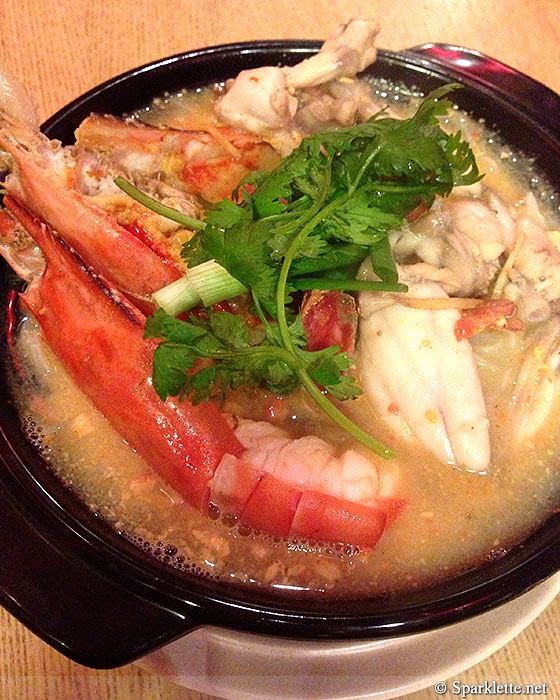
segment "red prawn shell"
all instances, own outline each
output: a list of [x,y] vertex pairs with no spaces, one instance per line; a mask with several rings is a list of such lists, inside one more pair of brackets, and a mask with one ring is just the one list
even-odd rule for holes
[[516,304],[512,301],[504,299],[487,299],[473,309],[467,309],[462,312],[462,317],[455,322],[454,333],[458,341],[469,338],[490,328],[502,328],[515,331],[523,330],[524,326],[523,322],[519,319],[515,317],[517,310]]
[[237,454],[243,449],[222,415],[213,404],[192,405],[188,402],[160,401],[151,383],[151,363],[156,341],[143,339],[144,316],[125,299],[120,299],[96,276],[92,274],[46,225],[42,224],[10,197],[6,197],[5,203],[32,235],[47,258],[47,268],[43,276],[31,284],[22,296],[22,303],[35,315],[45,340],[65,366],[78,386],[119,433],[156,471],[192,505],[201,511],[206,507],[209,491],[209,482],[224,453]]
[[309,490],[302,491],[283,482],[272,475],[244,462],[242,453],[237,457],[226,455],[216,471],[212,484],[210,498],[223,512],[237,515],[242,522],[258,530],[278,536],[298,536],[320,541],[339,542],[367,547],[374,547],[383,533],[389,517],[392,521],[403,504],[398,505],[391,499],[380,499],[380,503],[374,506],[358,504],[326,494]]
[[[242,462],[243,447],[214,404],[192,405],[188,402],[160,401],[151,384],[151,363],[156,341],[143,339],[144,315],[125,299],[120,298],[98,277],[85,267],[81,261],[47,226],[36,219],[11,197],[6,196],[6,205],[28,230],[47,258],[47,271],[22,295],[22,302],[37,318],[46,341],[69,371],[77,385],[129,444],[174,488],[196,509],[203,512],[211,499],[226,512],[234,513],[247,525],[276,536],[292,536],[373,547],[382,535],[387,521],[387,512],[381,507],[365,506],[313,491],[302,491]],[[355,304],[349,295],[327,293],[314,296],[307,306],[306,320],[318,344],[329,326],[332,340],[332,313],[336,318],[341,347],[352,349],[355,330]]]

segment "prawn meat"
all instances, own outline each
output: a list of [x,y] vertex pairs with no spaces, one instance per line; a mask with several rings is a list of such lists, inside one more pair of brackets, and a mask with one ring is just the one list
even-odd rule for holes
[[[242,521],[258,529],[279,536],[302,536],[320,540],[332,540],[335,532],[340,541],[371,547],[380,539],[387,523],[392,521],[404,505],[404,501],[394,497],[395,487],[398,477],[397,470],[374,462],[357,451],[350,448],[337,456],[331,445],[312,434],[294,440],[283,429],[263,421],[240,420],[235,433],[245,449],[236,457],[226,454],[213,477],[210,499],[222,510],[239,516]],[[270,518],[272,509],[275,513],[274,519]]]
[[245,175],[255,170],[274,167],[278,161],[270,146],[251,133],[228,127],[209,126],[206,130],[191,130],[151,126],[135,120],[123,120],[114,116],[92,115],[82,122],[76,132],[76,146],[87,153],[98,155],[101,167],[107,162],[125,177],[144,189],[146,181],[161,179],[180,191],[192,195],[200,195],[205,201],[214,202],[230,196]]

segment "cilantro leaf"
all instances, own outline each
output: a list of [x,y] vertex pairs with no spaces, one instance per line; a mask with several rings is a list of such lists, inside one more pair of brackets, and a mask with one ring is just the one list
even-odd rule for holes
[[[270,325],[265,336],[253,342],[247,322],[241,317],[227,312],[209,312],[208,317],[184,321],[171,317],[159,309],[146,325],[145,337],[159,337],[161,341],[153,355],[153,378],[156,391],[161,398],[179,395],[196,403],[209,400],[212,395],[242,386],[261,387],[278,394],[289,394],[302,383],[297,370],[306,369],[313,380],[320,384],[335,397],[340,399],[353,398],[362,392],[346,374],[353,361],[335,347],[313,352],[299,349],[295,356],[281,347],[277,326]],[[301,315],[290,326],[291,337],[298,346],[306,342]],[[197,359],[214,360],[213,365],[194,363]]]
[[185,345],[167,342],[157,346],[154,352],[153,359],[153,382],[154,388],[159,397],[163,400],[169,396],[175,396],[180,393],[188,373],[194,365],[195,358],[195,354],[191,352],[185,352]]
[[252,178],[245,180],[258,187],[252,198],[255,214],[260,218],[282,213],[286,205],[280,201],[291,202],[295,191],[294,181],[298,178],[305,178],[309,165],[305,153],[296,151],[292,155],[281,162],[279,166],[269,174],[263,176],[258,179]]
[[467,142],[462,140],[461,132],[457,132],[449,137],[445,145],[445,151],[448,159],[451,165],[454,186],[471,185],[481,179],[474,155]]
[[241,317],[227,312],[217,312],[210,315],[210,328],[218,340],[237,349],[249,347],[249,331],[246,323]]
[[214,226],[220,229],[228,230],[237,224],[248,223],[251,219],[251,210],[238,205],[228,199],[223,200],[213,205],[211,209],[206,214],[205,221],[207,225]]
[[388,231],[401,228],[403,222],[401,217],[378,208],[376,199],[366,190],[358,190],[354,196],[335,209],[332,215],[323,221],[322,228],[330,238],[349,242],[362,246],[367,246],[378,240],[380,236],[386,236]]

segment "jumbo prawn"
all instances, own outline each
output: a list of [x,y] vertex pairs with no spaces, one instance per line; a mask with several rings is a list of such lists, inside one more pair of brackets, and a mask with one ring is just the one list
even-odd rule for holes
[[87,264],[119,291],[144,311],[152,310],[151,293],[180,278],[181,272],[174,262],[161,257],[130,231],[118,224],[113,216],[91,203],[76,189],[71,186],[73,161],[69,151],[50,141],[26,122],[5,113],[0,113],[0,145],[9,152],[13,159],[13,169],[4,184],[6,191],[60,234],[67,244],[73,247]]
[[[373,480],[366,499],[342,491],[328,492],[315,472],[307,470],[306,478],[298,481],[287,475],[285,467],[291,445],[309,455],[308,446],[281,435],[284,444],[269,442],[267,449],[272,452],[265,461],[259,458],[254,435],[237,434],[212,403],[193,406],[188,402],[160,401],[150,383],[151,361],[155,343],[143,339],[144,316],[85,266],[76,254],[46,225],[36,219],[11,197],[7,196],[4,203],[31,235],[42,251],[47,263],[45,272],[32,281],[22,298],[23,305],[32,312],[41,327],[44,339],[65,366],[78,386],[134,450],[195,508],[204,511],[211,500],[236,513],[241,521],[271,534],[305,537],[371,547],[378,543],[396,501],[383,498],[380,480]],[[348,456],[338,459],[331,453],[324,466],[337,474],[335,482],[347,482]],[[356,474],[355,464],[351,464],[350,473]],[[293,462],[294,466],[303,465],[300,459]]]
[[337,455],[330,444],[313,434],[293,439],[282,429],[264,421],[239,420],[234,433],[246,449],[237,457],[226,454],[217,469],[211,483],[210,499],[226,512],[237,514],[241,520],[256,528],[278,536],[298,535],[315,539],[373,546],[379,539],[387,526],[398,514],[406,502],[394,496],[399,477],[397,468],[380,463],[376,464],[355,449],[348,449]]

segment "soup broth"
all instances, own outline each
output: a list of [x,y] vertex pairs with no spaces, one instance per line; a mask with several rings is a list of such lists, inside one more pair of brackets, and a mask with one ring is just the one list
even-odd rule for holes
[[[475,566],[489,558],[500,556],[534,529],[556,508],[560,494],[557,423],[560,409],[557,392],[551,400],[545,420],[530,440],[516,441],[516,427],[526,406],[515,404],[516,389],[526,353],[539,353],[539,339],[549,321],[524,325],[524,330],[488,329],[462,342],[472,344],[490,422],[491,463],[487,473],[478,473],[443,463],[414,437],[400,441],[366,393],[339,406],[354,421],[397,452],[397,458],[379,467],[395,487],[401,506],[375,548],[319,543],[301,538],[277,538],[257,532],[214,507],[203,513],[196,512],[126,444],[74,385],[66,371],[42,341],[34,318],[24,317],[17,332],[16,353],[24,374],[12,371],[14,395],[27,432],[60,478],[94,511],[111,523],[122,535],[175,568],[223,581],[274,588],[280,591],[350,597],[391,594],[406,589],[425,586]],[[548,227],[558,226],[550,191],[545,188],[527,160],[505,147],[484,125],[457,110],[445,123],[450,130],[460,128],[469,138],[481,169],[486,175],[480,187],[467,192],[454,192],[452,197],[468,196],[479,202],[491,190],[509,206],[522,211],[538,204]],[[367,449],[350,441],[299,389],[282,398],[260,389],[241,388],[226,395],[222,410],[244,420],[268,420],[293,436],[324,435],[339,450],[351,448],[367,457]],[[219,123],[212,106],[218,92],[214,89],[163,96],[133,118],[174,128],[206,128]],[[404,118],[414,110],[419,100],[410,92],[384,83],[372,83],[374,93],[389,102],[391,111]],[[267,162],[260,166],[271,168],[275,163]],[[360,381],[360,366],[354,370]]]

